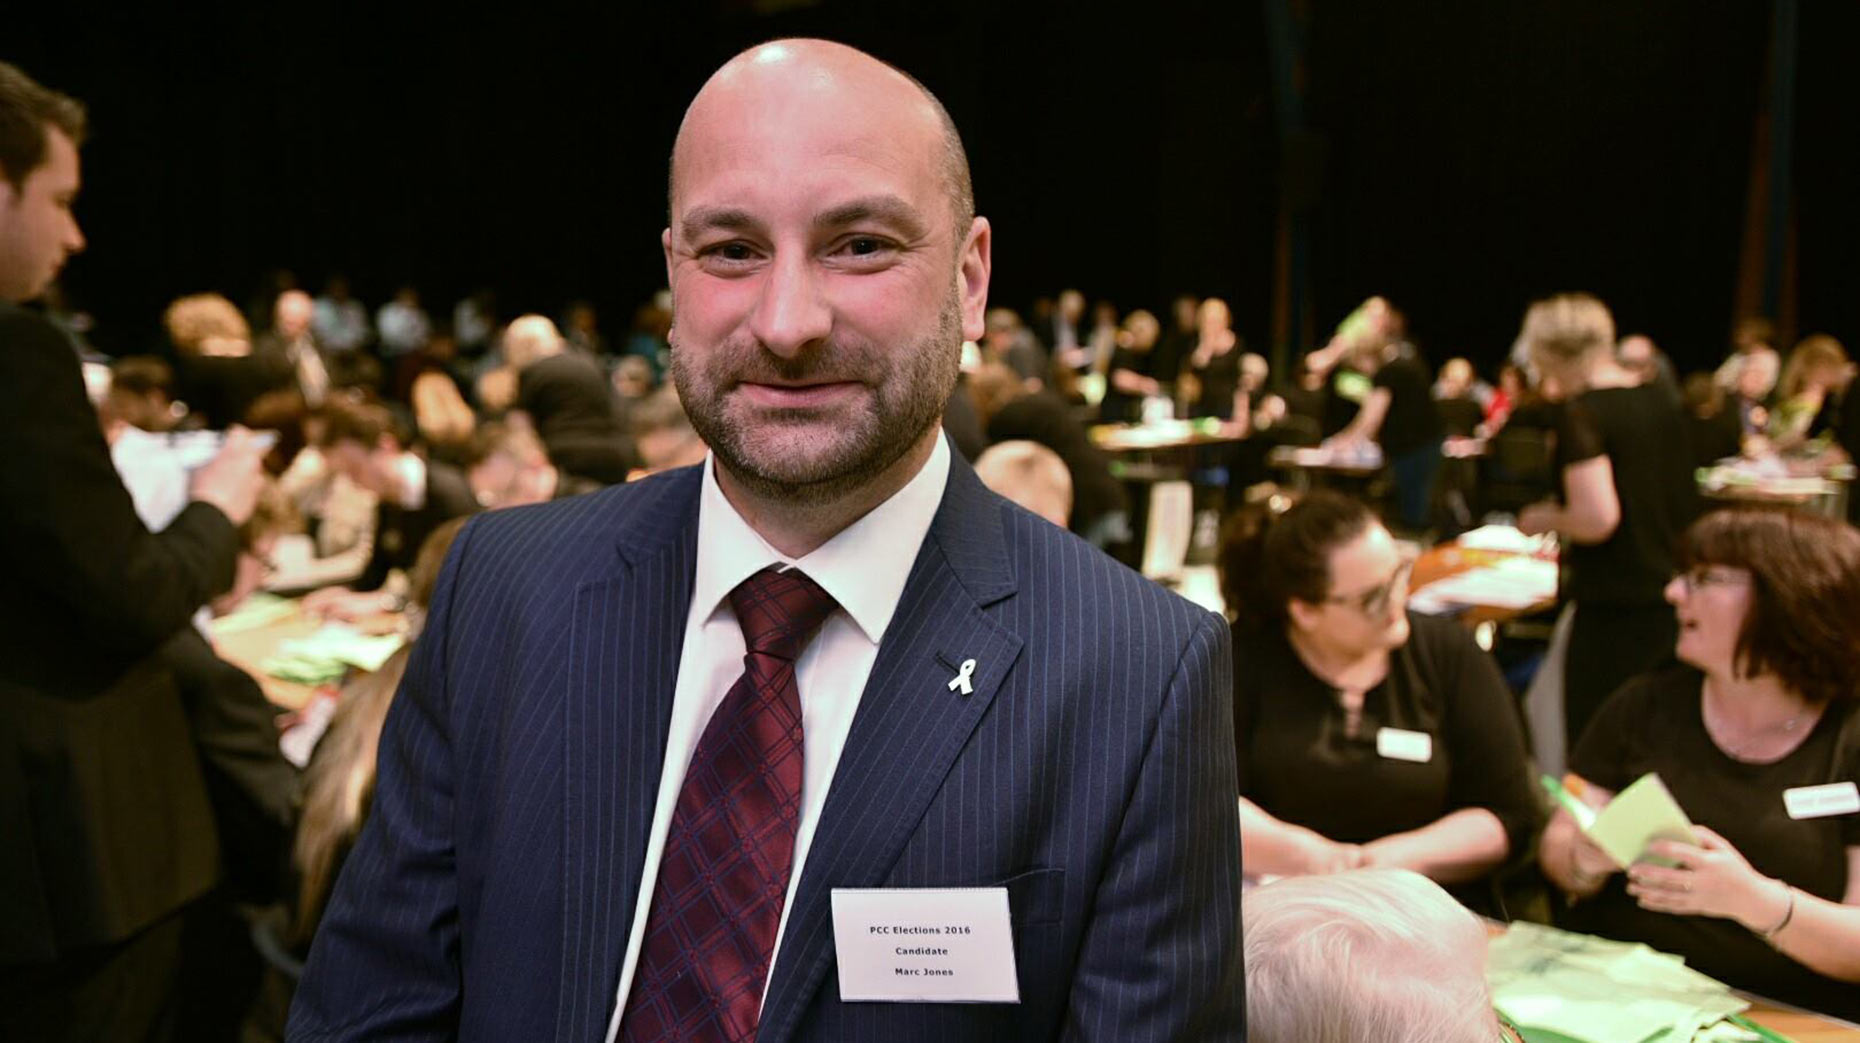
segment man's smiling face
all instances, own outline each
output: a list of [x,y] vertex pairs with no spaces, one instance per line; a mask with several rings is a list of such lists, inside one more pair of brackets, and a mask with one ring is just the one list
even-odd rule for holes
[[905,456],[936,423],[955,381],[961,340],[979,335],[987,272],[987,222],[958,228],[945,174],[943,129],[933,104],[914,83],[860,55],[857,61],[817,45],[783,42],[762,47],[713,77],[687,115],[675,152],[671,224],[663,238],[674,301],[672,373],[693,425],[734,477],[766,493],[790,498],[829,493],[869,481]]

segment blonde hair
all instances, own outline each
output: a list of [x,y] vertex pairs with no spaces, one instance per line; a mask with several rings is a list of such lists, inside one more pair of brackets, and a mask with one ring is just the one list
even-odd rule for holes
[[268,538],[304,531],[304,521],[295,503],[279,481],[267,477],[262,484],[251,515],[240,530],[243,543],[249,548]]
[[968,390],[979,418],[984,426],[1007,403],[1023,393],[1025,387],[1022,378],[1005,362],[991,361],[985,363],[969,376]]
[[1137,309],[1124,317],[1120,329],[1119,343],[1132,347],[1137,340],[1139,327],[1147,332],[1147,338],[1153,344],[1161,332],[1161,326],[1155,315],[1145,309]]
[[1608,307],[1597,298],[1584,292],[1554,296],[1531,304],[1526,314],[1520,339],[1535,362],[1564,368],[1591,358],[1598,351],[1612,352],[1616,343],[1615,324]]
[[1839,341],[1827,334],[1814,334],[1802,339],[1791,352],[1783,369],[1778,387],[1783,398],[1793,398],[1803,392],[1811,376],[1826,367],[1844,367],[1848,361],[1848,356]]
[[1257,1043],[1489,1043],[1499,1032],[1483,972],[1484,932],[1478,921],[1436,884],[1408,870],[1368,869],[1331,875],[1286,878],[1245,892],[1242,913],[1249,1039]]
[[[293,860],[301,875],[293,937],[299,944],[308,945],[333,887],[340,856],[352,846],[367,815],[376,779],[378,750],[385,719],[411,659],[411,643],[395,653],[380,669],[344,685],[338,706],[306,772],[303,806],[293,847]],[[424,542],[409,575],[409,600],[417,630],[419,615],[432,598],[446,554],[467,519],[458,517],[440,526]]]
[[172,302],[165,311],[163,321],[168,336],[178,351],[188,355],[202,354],[203,343],[212,339],[249,341],[251,336],[249,325],[234,303],[219,294],[205,293],[180,297]]

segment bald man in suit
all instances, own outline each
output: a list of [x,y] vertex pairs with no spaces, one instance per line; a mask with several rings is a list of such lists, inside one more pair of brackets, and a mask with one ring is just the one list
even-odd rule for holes
[[[821,40],[759,46],[724,65],[690,105],[674,150],[671,223],[662,240],[676,306],[671,369],[694,425],[713,450],[705,464],[565,502],[481,516],[458,539],[383,740],[375,811],[343,873],[294,1007],[291,1039],[822,1040],[1241,1040],[1244,1031],[1238,919],[1240,870],[1227,625],[985,489],[939,431],[963,340],[980,336],[991,264],[991,227],[975,214],[962,144],[941,105],[916,81],[858,51]],[[912,981],[876,991],[859,973],[907,946],[863,944],[868,930],[942,916],[948,887],[999,905],[1000,944],[948,962],[949,993]],[[878,888],[884,923],[857,919],[853,890]]]

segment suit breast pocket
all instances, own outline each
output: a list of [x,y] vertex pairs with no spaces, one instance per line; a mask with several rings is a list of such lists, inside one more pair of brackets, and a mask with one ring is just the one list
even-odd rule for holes
[[1026,870],[1002,880],[974,886],[1001,887],[1007,889],[1010,909],[1010,921],[1016,928],[1040,926],[1059,923],[1063,919],[1065,871],[1057,867],[1039,867]]
[[1064,955],[1068,933],[1066,929],[1065,876],[1064,868],[1046,867],[1026,870],[990,885],[1007,888],[1020,999],[1015,1019],[1023,1030],[1022,1039],[1050,1035],[1070,976]]

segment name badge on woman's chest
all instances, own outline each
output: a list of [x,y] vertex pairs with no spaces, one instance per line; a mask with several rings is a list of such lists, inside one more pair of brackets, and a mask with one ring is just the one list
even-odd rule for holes
[[1785,806],[1790,819],[1800,820],[1860,813],[1860,790],[1853,781],[1786,789],[1783,794]]
[[1376,739],[1378,755],[1386,759],[1405,761],[1415,763],[1427,763],[1431,761],[1433,751],[1432,736],[1428,733],[1383,726],[1378,730]]

